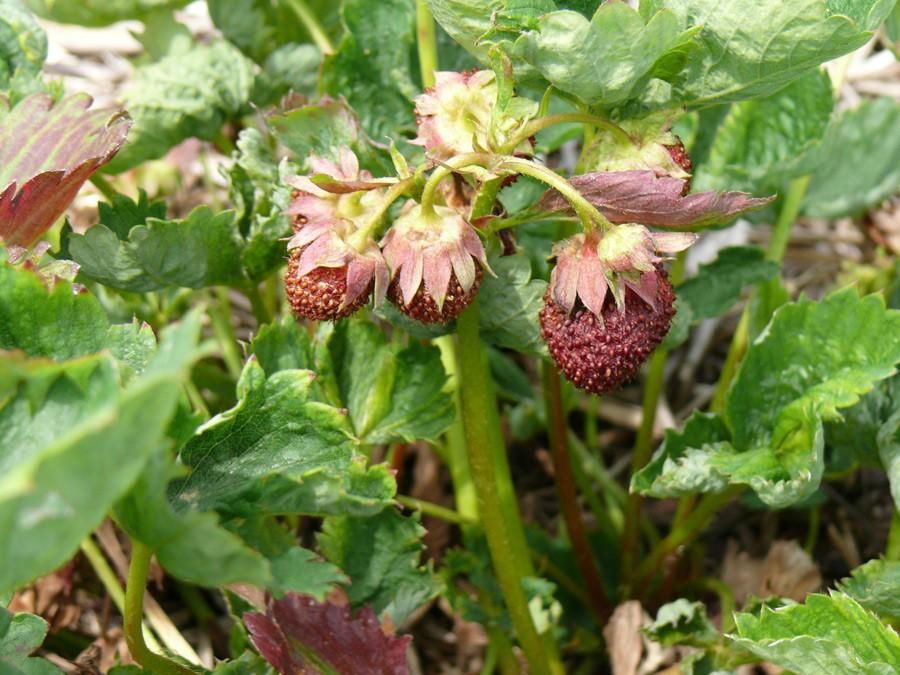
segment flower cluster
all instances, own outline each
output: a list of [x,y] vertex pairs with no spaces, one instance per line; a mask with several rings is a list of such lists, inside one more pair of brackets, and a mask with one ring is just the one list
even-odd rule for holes
[[[765,202],[738,193],[689,195],[691,164],[681,140],[669,130],[668,119],[654,116],[619,126],[583,113],[539,116],[537,103],[508,93],[492,71],[436,74],[436,85],[415,99],[418,133],[414,143],[423,148],[427,165],[413,174],[400,162],[398,177],[379,179],[360,169],[356,155],[347,147],[338,149],[337,163],[318,157],[309,158],[310,175],[290,180],[296,192],[289,210],[296,232],[287,245],[290,257],[285,280],[292,307],[297,317],[334,321],[359,310],[374,296],[376,306],[387,298],[412,319],[429,324],[450,322],[468,307],[478,291],[485,271],[490,272],[482,238],[503,227],[474,228],[471,212],[479,203],[479,227],[504,216],[501,207],[478,202],[495,199],[496,189],[522,173],[546,182],[551,189],[540,203],[571,212],[581,220],[583,231],[556,244],[552,252],[555,262],[538,321],[553,361],[576,386],[596,394],[611,391],[630,379],[668,332],[674,312],[674,291],[663,266],[665,257],[688,248],[697,236],[690,233],[649,229],[719,221]],[[534,133],[559,122],[594,123],[597,130],[581,158],[587,172],[568,181],[534,159]],[[639,214],[631,223],[621,217],[628,212]],[[629,190],[636,198],[622,201]]]

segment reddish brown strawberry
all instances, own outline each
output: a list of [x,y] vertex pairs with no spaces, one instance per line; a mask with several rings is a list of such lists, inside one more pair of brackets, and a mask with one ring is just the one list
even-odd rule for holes
[[672,159],[683,171],[689,175],[686,179],[682,194],[685,195],[689,193],[692,182],[693,164],[691,159],[686,150],[682,141],[678,136],[674,136],[676,143],[672,145],[666,145],[665,147]]
[[318,321],[337,320],[348,316],[362,308],[368,302],[374,287],[374,279],[370,279],[367,286],[354,298],[348,298],[348,266],[332,267],[317,267],[302,276],[298,274],[300,267],[300,260],[304,249],[292,249],[285,276],[285,286],[287,297],[295,316]]
[[551,355],[557,366],[576,387],[595,394],[603,394],[614,390],[634,377],[638,369],[667,334],[674,312],[674,292],[665,272],[660,268],[656,273],[655,309],[628,287],[625,292],[624,305],[620,311],[612,297],[607,298],[599,319],[579,301],[571,314],[554,300],[552,290],[548,288],[540,315],[542,333]]
[[476,295],[483,277],[483,273],[481,267],[476,267],[476,276],[473,284],[468,291],[464,290],[457,279],[455,272],[451,274],[443,305],[440,309],[423,284],[413,296],[411,303],[404,303],[398,276],[394,278],[388,288],[387,298],[406,314],[417,321],[427,324],[444,324],[454,320],[469,306]]

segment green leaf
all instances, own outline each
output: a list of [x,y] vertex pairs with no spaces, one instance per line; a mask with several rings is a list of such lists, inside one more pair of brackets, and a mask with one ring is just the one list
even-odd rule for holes
[[900,343],[882,337],[900,332],[900,311],[886,310],[881,296],[860,297],[851,287],[834,293],[819,303],[804,299],[780,308],[763,334],[751,346],[729,394],[723,421],[695,414],[682,433],[670,433],[652,461],[632,479],[634,489],[659,497],[681,495],[698,490],[720,491],[729,483],[749,485],[767,505],[782,508],[808,497],[818,488],[824,469],[824,422],[838,419],[838,409],[852,406],[879,381],[891,376],[900,357]]
[[44,87],[40,74],[47,55],[47,36],[32,14],[26,10],[20,0],[1,0],[0,5],[0,90],[4,91],[14,105],[30,94],[42,91]]
[[546,288],[546,281],[532,278],[531,263],[526,255],[520,253],[510,256],[490,255],[489,262],[496,276],[485,273],[479,293],[481,330],[482,337],[489,343],[497,346],[538,355],[546,355],[546,347],[541,336],[538,318]]
[[292,316],[287,316],[277,323],[268,324],[262,327],[250,344],[250,353],[254,355],[268,377],[281,370],[313,369],[312,347],[309,335],[304,328],[299,325]]
[[696,46],[693,39],[699,28],[689,28],[683,18],[669,11],[658,12],[645,22],[639,13],[623,2],[603,3],[590,20],[576,11],[556,11],[541,16],[534,31],[525,32],[516,43],[516,50],[555,87],[577,97],[587,104],[612,108],[641,93],[652,76],[670,80],[681,70],[688,55]]
[[705,605],[700,602],[691,602],[685,599],[679,599],[662,606],[658,611],[655,621],[642,631],[652,639],[664,646],[683,645],[699,647],[704,647],[714,644],[718,641],[719,634],[708,618]]
[[697,37],[701,48],[692,54],[683,75],[685,81],[677,88],[676,97],[689,106],[698,107],[770,95],[829,60],[851,52],[866,43],[877,24],[873,22],[891,8],[886,0],[806,0],[786,3],[779,0],[763,0],[750,4],[740,0],[656,0],[647,4],[654,9],[670,8],[684,24],[703,27]]
[[106,170],[112,173],[122,172],[147,160],[162,157],[168,150],[187,138],[214,139],[226,121],[242,113],[247,107],[253,87],[252,63],[229,43],[219,40],[208,45],[198,44],[188,51],[170,55],[154,63],[140,67],[135,71],[131,84],[123,95],[123,103],[135,122],[124,148]]
[[172,480],[186,473],[171,460],[167,451],[155,453],[148,463],[137,482],[125,497],[116,504],[115,513],[117,521],[132,539],[139,541],[151,549],[164,569],[175,577],[202,586],[213,587],[240,582],[268,586],[272,576],[268,562],[258,553],[252,550],[236,536],[219,526],[217,515],[190,510],[175,511],[167,499],[167,487]]
[[782,189],[785,183],[798,176],[808,173],[815,166],[809,155],[818,147],[827,129],[834,105],[832,86],[828,73],[814,70],[773,95],[732,105],[717,128],[708,158],[700,167],[695,180],[697,190],[743,190],[760,194]]
[[900,508],[900,410],[894,407],[890,416],[878,430],[876,438],[876,444],[881,462],[888,476],[892,496],[894,500],[895,508]]
[[414,68],[413,57],[415,46],[415,5],[405,0],[385,0],[375,3],[364,0],[344,0],[341,5],[341,15],[346,31],[335,53],[325,58],[321,73],[320,86],[323,91],[335,97],[344,96],[360,116],[363,127],[374,139],[381,140],[386,136],[395,138],[401,132],[415,128],[412,99],[419,91],[412,79]]
[[37,616],[25,613],[13,614],[0,606],[0,671],[7,675],[57,675],[63,673],[55,665],[43,659],[28,656],[41,646],[48,631],[48,625],[45,620]]
[[164,9],[176,9],[187,5],[190,0],[24,0],[29,8],[40,16],[57,22],[78,24],[88,26],[103,26],[120,21],[132,19],[141,19],[151,12]]
[[310,96],[315,93],[322,57],[317,48],[311,45],[299,44],[286,44],[270,53],[263,63],[262,70],[255,82],[252,98],[256,105],[262,106],[274,103],[290,92]]
[[206,205],[195,208],[184,220],[165,220],[149,216],[143,224],[134,226],[123,239],[121,230],[115,231],[102,222],[88,230],[84,235],[71,234],[69,240],[69,253],[81,267],[81,273],[110,287],[128,291],[143,292],[174,286],[193,288],[240,283],[244,278],[242,267],[243,241],[236,227],[234,213],[230,211],[215,214]]
[[397,339],[389,342],[381,329],[369,322],[352,320],[321,328],[317,341],[316,356],[316,372],[324,378],[330,378],[329,384],[323,384],[328,402],[347,409],[355,435],[365,444],[407,442],[423,439],[435,441],[449,426],[454,419],[454,407],[451,397],[443,391],[446,379],[438,348],[414,342],[404,349]]
[[393,508],[387,508],[377,515],[368,518],[348,517],[332,517],[325,520],[318,540],[325,558],[345,571],[350,578],[350,584],[345,588],[353,606],[370,605],[378,615],[386,613],[392,617],[394,625],[402,625],[410,613],[436,594],[438,589],[430,569],[419,565],[424,548],[421,541],[424,530],[414,519],[404,517]]
[[865,101],[856,108],[845,112],[833,122],[826,135],[818,160],[818,169],[813,173],[803,206],[804,212],[811,216],[829,218],[857,215],[866,209],[874,206],[896,194],[900,186],[900,164],[895,160],[900,154],[900,103],[888,98],[879,98],[872,101]]
[[191,314],[182,323],[166,330],[156,354],[141,377],[132,379],[125,391],[120,390],[117,365],[111,357],[100,355],[51,366],[45,361],[23,361],[21,356],[1,355],[7,379],[0,409],[0,593],[53,570],[72,556],[82,538],[98,525],[113,503],[123,495],[139,476],[148,458],[166,444],[165,432],[179,396],[182,375],[197,354],[196,343],[200,330],[198,314]]
[[173,496],[180,506],[244,516],[286,513],[318,515],[335,514],[371,514],[380,510],[394,497],[395,481],[384,466],[365,468],[361,459],[356,455],[345,415],[335,408],[310,399],[310,388],[315,374],[304,370],[286,370],[277,372],[267,379],[262,368],[254,358],[247,362],[237,386],[238,405],[208,421],[181,451],[181,460],[191,468],[191,474],[174,485]]
[[679,302],[686,306],[694,319],[718,317],[737,302],[744,287],[767,281],[779,274],[779,266],[774,262],[766,260],[764,252],[757,247],[731,247],[720,250],[715,261],[700,266],[695,276],[677,286],[677,295]]
[[838,585],[838,590],[851,597],[867,610],[883,616],[892,617],[900,617],[900,561],[893,561],[881,559],[874,559],[852,570],[851,576],[842,580]]
[[800,675],[885,675],[900,669],[900,640],[893,629],[882,624],[875,615],[866,610],[850,597],[841,593],[833,593],[829,595],[810,594],[804,604],[791,604],[774,610],[764,606],[758,616],[739,612],[735,617],[737,635],[731,636],[734,642],[759,657]]
[[879,465],[879,452],[886,468],[890,466],[893,453],[891,450],[892,418],[900,406],[900,377],[895,375],[879,384],[856,404],[843,412],[842,419],[826,423],[826,445],[832,456],[832,461],[841,461],[838,466],[829,465],[829,469],[839,471],[843,467],[849,467],[856,463]]

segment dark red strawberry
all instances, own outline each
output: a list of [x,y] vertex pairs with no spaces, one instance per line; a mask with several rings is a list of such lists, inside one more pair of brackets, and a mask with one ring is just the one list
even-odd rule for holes
[[299,272],[301,255],[304,249],[293,249],[290,253],[290,257],[285,275],[285,283],[286,293],[295,317],[319,321],[340,319],[348,316],[362,308],[368,302],[374,287],[374,279],[370,279],[368,286],[354,298],[348,301],[348,266],[332,267],[318,267],[301,276]]
[[480,266],[476,266],[475,281],[468,291],[464,291],[454,272],[451,275],[441,309],[427,291],[424,286],[420,286],[409,304],[403,303],[403,296],[398,277],[394,278],[388,288],[387,297],[392,302],[402,311],[410,317],[425,324],[444,324],[455,320],[471,303],[478,291],[483,276],[483,272]]
[[[676,144],[665,146],[673,161],[688,174],[693,174],[693,164],[691,159],[687,152],[681,139],[676,136]],[[692,176],[688,176],[681,194],[686,195],[690,190],[692,182]]]

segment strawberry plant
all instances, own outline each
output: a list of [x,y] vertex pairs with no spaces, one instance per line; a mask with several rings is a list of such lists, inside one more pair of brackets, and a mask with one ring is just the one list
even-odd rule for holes
[[[723,1],[307,0],[0,0],[0,670],[5,673],[340,673],[727,673],[774,666],[803,675],[900,672],[900,288],[898,38],[900,7],[893,0]],[[71,23],[99,39],[125,19],[135,33],[128,78],[102,103],[55,77],[49,45]]]

